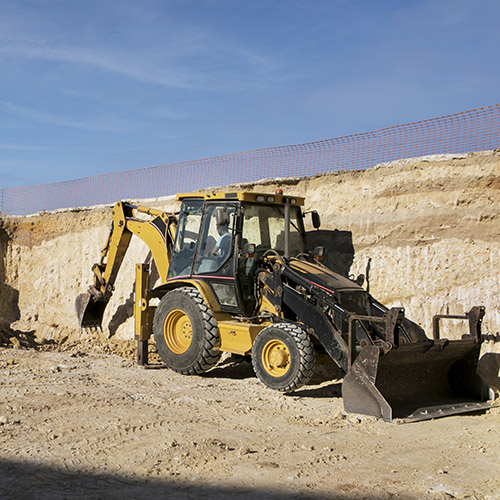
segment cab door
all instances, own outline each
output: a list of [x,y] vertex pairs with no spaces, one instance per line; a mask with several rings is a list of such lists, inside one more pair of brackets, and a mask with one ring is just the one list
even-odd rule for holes
[[192,269],[195,258],[198,239],[203,212],[203,199],[189,199],[183,201],[178,221],[176,235],[170,264],[167,279],[186,277],[190,277],[192,273]]
[[238,205],[218,202],[205,202],[203,218],[200,229],[195,261],[193,268],[193,278],[202,279],[210,284],[222,310],[229,312],[239,312],[238,302],[235,285],[234,261],[235,257],[235,231]]

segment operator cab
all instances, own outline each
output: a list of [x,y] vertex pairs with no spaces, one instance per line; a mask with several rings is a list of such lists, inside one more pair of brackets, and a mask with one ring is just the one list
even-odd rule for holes
[[[177,195],[177,199],[182,200],[177,229],[167,280],[192,279],[202,280],[210,285],[223,311],[250,316],[254,311],[256,302],[255,291],[255,274],[258,262],[268,253],[277,253],[284,256],[288,249],[289,257],[294,257],[305,251],[304,231],[301,208],[304,202],[303,198],[238,192],[239,193],[220,193]],[[287,245],[285,223],[289,209],[289,232]]]

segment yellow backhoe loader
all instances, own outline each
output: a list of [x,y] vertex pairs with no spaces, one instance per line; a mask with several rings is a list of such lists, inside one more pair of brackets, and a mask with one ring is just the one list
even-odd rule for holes
[[[304,225],[303,198],[284,195],[279,189],[276,194],[233,192],[176,195],[182,203],[178,215],[118,201],[114,206],[112,228],[99,262],[93,266],[93,282],[88,291],[77,297],[76,308],[81,328],[101,327],[105,308],[111,296],[116,278],[132,236],[136,235],[149,245],[159,276],[159,285],[149,286],[149,264],[137,264],[135,291],[135,337],[138,343],[138,363],[147,364],[148,341],[153,335],[159,354],[167,367],[183,374],[201,374],[214,367],[223,352],[250,357],[257,377],[268,387],[280,391],[293,391],[309,382],[317,359],[326,357],[344,372],[342,394],[346,411],[377,416],[389,421],[395,418],[415,420],[485,409],[491,406],[489,387],[476,373],[481,343],[481,324],[485,309],[478,305],[462,316],[435,316],[432,338],[427,337],[423,329],[405,317],[403,308],[387,309],[357,283],[330,270],[319,262],[325,248],[306,249]],[[439,323],[445,318],[462,319],[468,322],[468,330],[459,341],[439,338]],[[312,211],[313,227],[320,228],[319,215]]]

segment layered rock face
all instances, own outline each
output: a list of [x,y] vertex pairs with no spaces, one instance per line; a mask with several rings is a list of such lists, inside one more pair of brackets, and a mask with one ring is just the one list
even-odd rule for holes
[[[371,293],[385,305],[405,307],[407,316],[420,324],[430,333],[432,316],[437,313],[461,314],[475,305],[484,305],[487,311],[483,326],[487,339],[484,349],[500,351],[500,295],[497,275],[500,268],[500,150],[458,155],[448,155],[402,160],[363,171],[340,171],[307,178],[274,179],[251,184],[215,189],[272,192],[279,186],[287,193],[306,197],[306,210],[318,210],[322,219],[321,231],[310,229],[310,245],[323,244],[329,252],[326,263],[337,271],[354,276],[364,274]],[[61,342],[67,339],[76,340],[84,335],[79,332],[74,307],[75,296],[86,290],[91,281],[91,265],[98,260],[110,229],[111,206],[63,210],[24,217],[4,217],[0,222],[0,326],[4,332],[10,329],[36,338]],[[104,335],[120,339],[133,339],[132,311],[134,279],[134,264],[149,259],[147,246],[135,238],[126,257],[104,319]],[[142,204],[175,211],[179,206],[173,197],[161,199],[141,200]],[[447,332],[452,336],[456,330],[466,332],[466,324]]]

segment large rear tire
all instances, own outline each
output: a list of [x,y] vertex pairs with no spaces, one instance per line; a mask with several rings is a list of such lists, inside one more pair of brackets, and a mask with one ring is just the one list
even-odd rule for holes
[[269,388],[284,392],[292,391],[306,384],[312,378],[316,358],[313,344],[309,336],[301,327],[288,323],[283,323],[267,327],[261,331],[255,340],[252,349],[252,363],[257,377]]
[[155,312],[153,324],[153,332],[158,352],[167,367],[177,372],[190,375],[204,373],[215,365],[220,358],[221,352],[215,348],[219,341],[219,333],[217,323],[199,291],[195,289],[185,287],[170,291],[162,298]]

